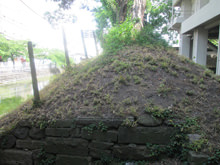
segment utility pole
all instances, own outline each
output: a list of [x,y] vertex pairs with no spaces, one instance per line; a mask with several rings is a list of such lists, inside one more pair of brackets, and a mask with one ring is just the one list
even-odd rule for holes
[[96,51],[96,55],[99,55],[97,44],[97,41],[95,31],[93,31],[93,36],[95,44]]
[[83,44],[85,56],[87,60],[88,58],[87,51],[85,42],[84,37],[83,30],[81,30],[81,36]]
[[66,35],[63,27],[62,27],[63,41],[65,53],[66,63],[68,68],[70,65],[70,63],[68,51],[66,37]]
[[34,96],[34,103],[39,103],[40,101],[40,97],[38,88],[38,84],[36,71],[34,59],[33,49],[32,42],[29,41],[28,44],[28,50],[30,62],[31,72],[32,81]]

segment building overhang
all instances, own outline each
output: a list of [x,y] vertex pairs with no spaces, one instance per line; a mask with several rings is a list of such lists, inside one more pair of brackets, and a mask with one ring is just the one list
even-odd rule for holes
[[175,30],[179,31],[181,27],[181,23],[184,21],[184,17],[175,17],[177,18],[173,19],[174,20],[170,23],[169,30]]
[[173,0],[173,4],[171,4],[175,7],[180,6],[182,0]]
[[207,29],[211,28],[213,28],[208,26],[213,25],[213,27],[219,24],[220,22],[220,9],[216,6],[220,6],[220,0],[213,0],[211,1],[197,12],[184,21],[183,22],[181,26],[181,34],[185,34],[188,33],[197,27],[202,26],[207,27]]

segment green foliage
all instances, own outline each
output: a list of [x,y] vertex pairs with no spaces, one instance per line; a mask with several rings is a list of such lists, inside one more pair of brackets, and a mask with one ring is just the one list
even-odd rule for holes
[[135,44],[144,46],[148,45],[161,46],[166,47],[168,46],[167,42],[163,39],[159,33],[156,32],[155,33],[153,28],[149,26],[144,27],[141,31],[138,32],[135,28],[134,30],[135,21],[130,19],[128,19],[122,23],[118,25],[113,26],[111,29],[109,29],[108,33],[104,35],[104,37],[102,45],[105,51],[114,53],[123,48],[124,46],[133,45]]
[[201,128],[199,126],[196,118],[187,118],[186,117],[185,122],[179,123],[173,123],[173,121],[171,120],[169,121],[171,125],[173,125],[175,127],[180,128],[180,132],[185,133],[197,131]]
[[40,151],[37,156],[37,157],[40,161],[39,164],[42,165],[53,165],[55,162],[56,157],[52,155],[48,155],[43,147],[42,147]]
[[172,110],[168,109],[164,109],[151,103],[149,104],[147,104],[146,107],[145,111],[148,113],[149,113],[154,117],[163,119],[167,119],[172,117]]
[[216,150],[214,154],[212,155],[214,156],[209,157],[208,160],[208,164],[212,165],[217,164],[220,162],[220,150],[218,150],[220,149]]
[[118,73],[119,73],[130,68],[131,66],[132,65],[127,62],[116,60],[112,63],[112,65],[114,68],[114,70]]
[[133,1],[128,1],[126,10],[126,14],[123,13],[124,18],[123,22],[119,22],[121,16],[122,12],[120,8],[119,2],[115,0],[100,0],[102,6],[94,10],[96,19],[98,26],[97,34],[105,51],[111,51],[115,52],[127,45],[135,44],[142,45],[151,45],[168,46],[167,42],[161,37],[164,34],[173,34],[169,35],[171,39],[174,32],[168,31],[168,24],[171,17],[172,5],[172,1],[160,0],[153,1],[151,0],[147,0],[147,2],[145,14],[148,18],[148,22],[145,24],[144,28],[140,31],[135,29],[135,25],[137,24],[138,20],[134,18],[132,19],[131,9],[133,5]]
[[6,61],[7,61],[10,57],[13,62],[14,60],[14,58],[18,56],[28,57],[27,56],[27,41],[17,40],[11,40],[7,39],[4,35],[0,34],[0,56],[2,56],[3,60]]
[[167,96],[167,95],[171,90],[170,86],[169,88],[164,82],[160,84],[158,90],[157,88],[157,92],[163,96]]
[[160,46],[167,47],[168,45],[168,43],[163,39],[161,34],[155,31],[153,30],[155,30],[153,26],[145,26],[138,34],[137,32],[136,41],[133,43],[137,43],[138,45],[142,45],[144,46],[149,45]]
[[147,15],[148,19],[147,25],[150,29],[151,28],[160,33],[160,36],[165,34],[168,35],[169,39],[175,43],[174,38],[177,34],[175,31],[169,31],[168,29],[169,23],[171,19],[172,13],[172,0],[147,0],[147,2],[145,14]]
[[123,105],[128,106],[132,104],[132,100],[130,98],[126,98],[128,99],[125,99],[122,101]]
[[191,96],[195,95],[195,91],[193,90],[187,90],[186,93],[186,95]]
[[136,127],[137,125],[137,121],[128,120],[130,119],[128,118],[127,118],[123,121],[122,126],[131,127]]
[[188,147],[190,150],[198,152],[199,150],[200,152],[202,148],[203,149],[208,142],[209,141],[205,138],[200,138],[202,139],[197,140],[192,143],[189,144]]
[[139,76],[135,75],[133,77],[135,85],[136,84],[140,84],[141,82],[141,78]]
[[146,147],[149,151],[150,149],[150,153],[149,156],[152,157],[157,158],[155,157],[160,158],[157,156],[161,156],[159,155],[166,153],[166,147],[160,146],[162,145],[148,143],[147,142]]
[[108,128],[103,122],[99,122],[98,124],[91,124],[82,128],[83,130],[87,131],[88,135],[92,135],[95,130],[102,131],[100,132],[105,132],[109,129]]
[[164,146],[159,146],[161,145],[147,143],[146,146],[146,147],[150,152],[151,157],[153,157],[157,159],[161,156],[167,155],[169,157],[175,157],[183,161],[185,161],[187,160],[188,152],[192,150],[197,151],[201,150],[207,142],[208,141],[204,138],[201,139],[193,143],[189,143],[189,140],[187,134],[192,130],[188,128],[196,127],[198,126],[196,121],[195,119],[187,118],[184,122],[180,123],[172,123],[172,120],[170,120],[171,122],[170,124],[175,127],[178,128],[176,133],[170,138],[170,142],[168,145]]
[[[67,64],[66,63],[65,55],[64,51],[57,49],[48,49],[38,48],[34,48],[34,53],[36,54],[36,58],[47,59],[48,59],[57,64],[58,66],[63,67]],[[71,64],[74,62],[72,61],[74,60],[70,59]]]
[[212,77],[213,76],[213,72],[211,70],[207,69],[206,69],[203,74],[205,78],[206,77]]
[[110,30],[109,28],[108,34],[105,34],[104,37],[103,45],[104,50],[112,52],[113,51],[117,51],[121,49],[125,46],[127,45],[131,45],[132,43],[132,39],[134,39],[137,33],[137,32],[134,28],[134,21],[130,20],[132,19],[127,19],[127,20],[120,24],[113,26]]

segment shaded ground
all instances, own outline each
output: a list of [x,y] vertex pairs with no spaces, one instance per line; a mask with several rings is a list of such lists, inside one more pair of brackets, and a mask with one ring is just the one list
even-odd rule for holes
[[208,70],[182,57],[177,56],[175,52],[162,49],[161,48],[133,47],[128,47],[116,54],[112,54],[104,55],[68,70],[65,74],[63,74],[45,89],[41,92],[42,103],[40,103],[40,108],[36,108],[32,109],[30,102],[22,106],[20,110],[2,118],[0,122],[0,127],[7,126],[8,123],[12,123],[22,118],[28,118],[34,122],[38,122],[44,120],[52,120],[77,117],[82,116],[97,116],[106,118],[117,116],[133,116],[136,118],[144,113],[150,113],[156,117],[160,117],[168,122],[177,124],[186,121],[194,122],[193,126],[187,129],[192,133],[198,133],[202,135],[202,141],[201,146],[196,149],[203,149],[203,152],[212,153],[215,148],[220,148],[220,78],[215,76]]

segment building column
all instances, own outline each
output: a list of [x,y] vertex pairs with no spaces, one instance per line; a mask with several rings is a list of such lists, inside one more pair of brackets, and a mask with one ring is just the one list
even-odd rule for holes
[[218,47],[217,60],[216,73],[218,75],[220,75],[220,24],[219,26],[219,40]]
[[180,45],[179,54],[184,56],[188,58],[190,58],[190,37],[189,37],[185,35],[181,34],[180,37]]
[[207,53],[208,36],[208,30],[205,29],[201,27],[198,28],[194,30],[194,33],[193,38],[194,36],[193,45],[193,61],[197,63],[202,65],[206,65]]

